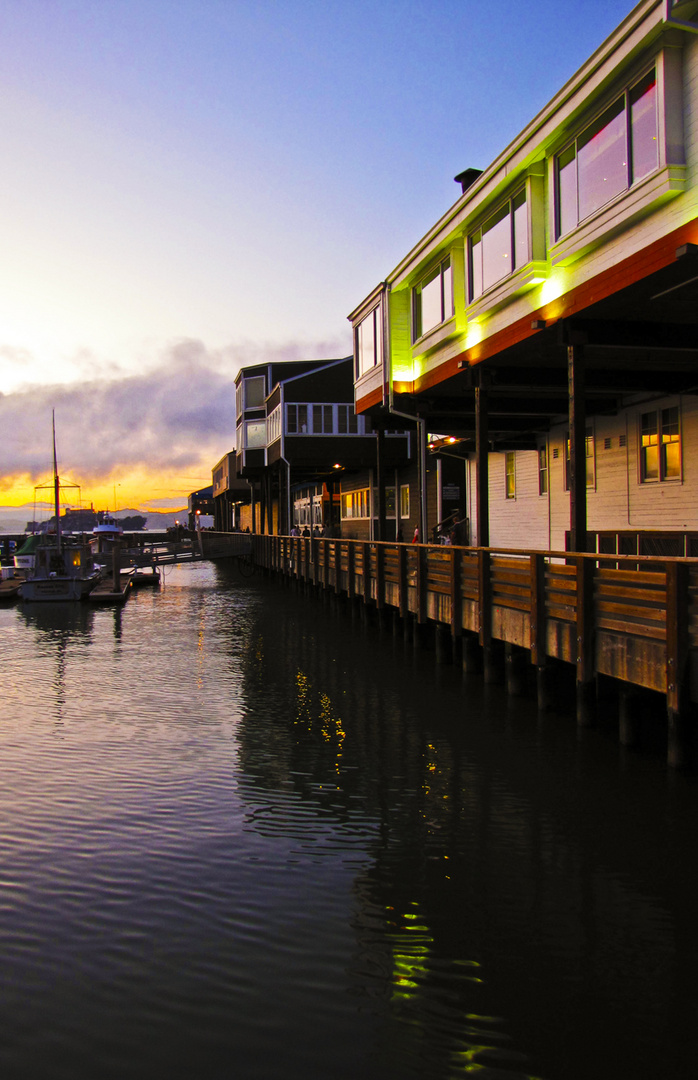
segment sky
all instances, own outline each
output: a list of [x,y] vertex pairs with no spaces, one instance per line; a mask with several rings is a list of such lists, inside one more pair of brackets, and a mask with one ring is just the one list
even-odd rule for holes
[[234,446],[234,378],[241,365],[260,361],[344,356],[352,352],[348,314],[389,272],[461,194],[452,177],[467,167],[485,168],[572,75],[633,7],[629,0],[518,0],[161,0],[0,0],[0,237],[0,506],[25,505],[52,470],[51,413],[55,408],[60,473],[82,485],[82,505],[152,509],[182,507],[189,492],[210,483],[212,465]]

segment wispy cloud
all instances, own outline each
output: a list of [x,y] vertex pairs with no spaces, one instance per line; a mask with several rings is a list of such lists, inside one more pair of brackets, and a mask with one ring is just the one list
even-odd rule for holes
[[212,465],[235,444],[235,377],[241,366],[252,363],[341,355],[336,342],[294,343],[269,347],[256,343],[244,343],[213,352],[196,340],[182,340],[163,352],[155,366],[139,375],[82,381],[64,385],[37,385],[0,397],[0,431],[4,432],[0,452],[0,483],[6,485],[23,476],[34,482],[45,477],[51,466],[51,410],[55,408],[60,472],[85,484],[101,483],[124,472],[142,469],[151,474],[176,472],[209,475]]

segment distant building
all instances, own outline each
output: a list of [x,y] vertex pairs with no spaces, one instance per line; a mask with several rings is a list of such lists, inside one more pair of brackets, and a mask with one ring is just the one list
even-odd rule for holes
[[210,517],[210,521],[206,520],[205,524],[208,526],[213,524],[214,507],[212,486],[209,486],[192,493],[188,497],[188,528],[195,529],[197,522],[197,517],[202,518],[206,518]]
[[247,481],[252,495],[253,531],[288,533],[294,528],[344,534],[344,524],[357,524],[343,513],[345,485],[355,483],[372,486],[372,476],[380,470],[392,470],[408,461],[410,454],[410,436],[403,431],[384,435],[365,418],[356,416],[353,400],[353,359],[349,357],[336,360],[320,360],[242,368],[236,380],[236,476]]

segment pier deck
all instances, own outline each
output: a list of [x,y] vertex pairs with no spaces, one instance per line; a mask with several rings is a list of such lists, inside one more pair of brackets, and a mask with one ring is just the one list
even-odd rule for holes
[[[589,688],[596,675],[606,675],[630,686],[656,691],[666,696],[670,735],[683,726],[689,704],[698,702],[698,560],[455,547],[272,536],[254,536],[254,562],[270,570],[370,606],[383,615],[390,612],[413,622],[417,629],[429,623],[452,638],[481,646],[485,673],[497,646],[505,648],[508,660],[524,657],[536,667],[541,688],[550,661],[572,665],[576,676],[578,721],[588,722]],[[681,757],[678,744],[668,753]]]

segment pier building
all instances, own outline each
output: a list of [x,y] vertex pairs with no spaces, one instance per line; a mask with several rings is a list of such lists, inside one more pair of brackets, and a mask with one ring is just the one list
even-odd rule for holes
[[[353,312],[356,410],[376,424],[411,415],[418,426],[422,459],[429,460],[429,431],[449,438],[448,455],[461,459],[467,514],[474,543],[587,551],[697,554],[695,531],[698,502],[698,377],[698,4],[665,0],[643,0],[492,164],[460,173],[458,200]],[[423,518],[429,516],[426,484],[422,484]]]

